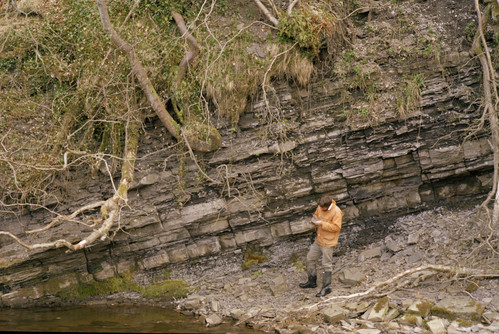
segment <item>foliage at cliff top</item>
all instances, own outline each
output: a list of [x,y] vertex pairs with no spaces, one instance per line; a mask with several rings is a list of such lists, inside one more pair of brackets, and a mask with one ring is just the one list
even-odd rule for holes
[[[67,1],[63,0],[24,0],[1,2],[0,7],[0,98],[0,184],[1,200],[6,202],[51,201],[46,190],[56,172],[82,164],[98,168],[104,156],[110,161],[109,172],[113,174],[120,163],[127,123],[138,114],[145,118],[154,116],[133,76],[125,53],[115,49],[103,29],[94,0]],[[313,69],[312,63],[327,36],[314,33],[313,29],[319,29],[317,17],[325,27],[333,27],[332,16],[317,14],[332,9],[334,1],[325,1],[311,10],[307,2],[302,2],[300,13],[283,20],[282,31],[267,23],[252,1],[233,1],[221,0],[217,2],[137,0],[111,1],[108,5],[113,27],[134,47],[154,86],[176,120],[182,124],[187,119],[194,119],[202,123],[224,120],[229,126],[237,122],[250,97],[262,87],[262,83],[276,77],[284,77],[303,85],[307,84]],[[180,13],[186,21],[189,30],[201,46],[201,51],[178,86],[176,82],[179,65],[189,47],[172,18],[172,11]],[[313,19],[309,21],[307,13],[313,13]]]

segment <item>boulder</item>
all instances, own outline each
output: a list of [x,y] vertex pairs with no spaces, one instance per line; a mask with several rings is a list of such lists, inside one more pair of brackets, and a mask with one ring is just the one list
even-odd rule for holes
[[213,327],[219,325],[223,322],[223,320],[219,315],[214,313],[215,314],[209,314],[211,315],[207,316],[205,320],[207,328],[208,327]]
[[490,302],[487,306],[490,310],[492,310],[499,311],[499,294],[495,296],[494,296]]
[[401,250],[404,246],[401,241],[390,236],[387,236],[385,239],[385,245],[387,249],[394,253],[395,253]]
[[396,320],[400,323],[398,324],[404,324],[413,326],[417,326],[419,327],[423,325],[423,320],[421,316],[414,314],[406,313]]
[[305,325],[293,324],[291,325],[289,325],[287,331],[284,332],[280,331],[280,333],[299,334],[311,334],[316,333]]
[[233,309],[230,311],[230,315],[233,319],[238,320],[242,319],[245,314],[245,311],[238,309]]
[[205,297],[198,295],[190,295],[192,296],[188,296],[182,303],[182,305],[185,309],[190,310],[192,310],[200,307],[203,302],[204,302],[205,298]]
[[373,328],[368,328],[366,329],[359,329],[354,332],[354,333],[361,334],[380,334],[381,332],[381,330]]
[[386,314],[383,321],[388,322],[398,317],[400,313],[398,309],[394,308],[391,308]]
[[417,244],[419,239],[419,234],[420,233],[417,232],[409,234],[407,241],[407,244],[410,245]]
[[286,280],[283,275],[278,275],[270,280],[269,282],[269,286],[274,296],[280,295],[288,290],[288,285]]
[[443,317],[449,320],[453,320],[457,318],[468,320],[476,321],[480,321],[482,314],[484,310],[484,305],[475,301],[469,297],[463,296],[452,296],[444,299],[440,301],[433,307],[431,309],[432,314]]
[[381,256],[381,247],[373,247],[375,248],[368,249],[361,252],[359,256],[359,262],[362,262],[367,259]]
[[341,283],[348,286],[355,286],[361,281],[365,278],[365,276],[359,268],[348,268],[343,270],[338,274],[338,278]]

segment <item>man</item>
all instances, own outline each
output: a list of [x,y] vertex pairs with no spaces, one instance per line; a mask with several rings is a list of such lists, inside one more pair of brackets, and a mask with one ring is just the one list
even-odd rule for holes
[[342,212],[335,202],[327,194],[320,198],[319,204],[313,216],[312,224],[315,225],[317,237],[311,246],[307,255],[306,263],[308,276],[308,282],[298,284],[302,288],[313,288],[317,287],[317,282],[316,263],[322,256],[322,265],[324,269],[322,289],[317,293],[316,297],[323,297],[331,292],[330,286],[331,282],[333,249],[337,244],[342,222]]

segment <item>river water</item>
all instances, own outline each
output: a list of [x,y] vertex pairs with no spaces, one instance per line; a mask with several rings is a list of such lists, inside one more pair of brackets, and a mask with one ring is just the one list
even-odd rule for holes
[[75,306],[60,308],[38,308],[12,309],[0,308],[0,332],[8,331],[31,332],[103,332],[126,333],[257,333],[257,331],[243,327],[237,327],[227,323],[214,327],[208,328],[194,317],[182,315],[174,310],[160,307],[131,305],[105,306]]

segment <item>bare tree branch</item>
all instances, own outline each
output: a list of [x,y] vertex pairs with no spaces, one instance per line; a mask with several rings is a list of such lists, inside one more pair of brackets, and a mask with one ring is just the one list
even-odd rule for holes
[[276,17],[280,16],[279,15],[279,12],[276,5],[275,6],[274,0],[267,0],[267,1],[269,5],[272,9],[273,12]]
[[42,228],[26,231],[26,234],[30,234],[42,232],[47,230],[54,226],[60,221],[65,220],[69,220],[73,219],[80,214],[86,211],[100,207],[106,202],[104,201],[100,201],[98,202],[92,203],[80,208],[69,215],[60,215],[54,219],[47,225]]
[[[158,116],[163,124],[168,130],[177,140],[181,140],[181,127],[171,116],[166,109],[164,104],[157,93],[148,76],[146,71],[138,58],[134,49],[129,43],[122,39],[113,27],[110,20],[107,8],[107,0],[95,0],[97,4],[104,29],[116,47],[125,51],[132,67],[132,71],[135,75],[151,106]],[[187,129],[185,133],[190,143],[191,147],[195,150],[207,152],[218,149],[221,143],[221,137],[217,130],[210,126],[203,124],[197,124]],[[199,138],[199,134],[204,134],[203,138]]]
[[385,281],[379,282],[362,292],[341,296],[333,296],[312,305],[302,307],[302,309],[311,309],[321,305],[331,304],[334,300],[343,299],[350,299],[358,297],[364,297],[369,295],[378,289],[393,283],[401,278],[411,274],[426,270],[431,270],[439,272],[448,272],[453,273],[457,276],[465,275],[484,278],[499,277],[499,271],[483,272],[485,271],[468,268],[428,264],[425,265],[409,269],[400,273]]
[[42,243],[31,245],[25,243],[20,239],[16,236],[9,232],[1,231],[0,230],[0,235],[4,235],[8,236],[16,241],[22,246],[28,249],[33,250],[37,249],[58,248],[64,246],[65,246],[69,249],[71,249],[75,246],[69,242],[63,239],[58,240],[53,242],[46,243]]
[[127,54],[129,60],[132,66],[132,70],[139,81],[140,85],[152,107],[164,125],[168,130],[176,139],[180,139],[180,127],[167,111],[164,105],[147,75],[146,71],[139,60],[133,47],[127,42],[121,38],[113,27],[110,20],[106,4],[108,0],[96,0],[103,26],[106,32],[115,46],[119,49],[123,49]]
[[291,1],[289,5],[287,10],[287,14],[290,15],[292,12],[294,7],[299,0],[294,0],[292,1]]
[[177,78],[177,88],[179,88],[183,77],[187,71],[187,67],[192,60],[199,54],[199,50],[200,48],[196,40],[188,30],[182,16],[176,12],[172,12],[172,15],[183,36],[185,37],[190,47],[190,51],[186,53],[179,66],[179,70]]
[[21,239],[9,232],[0,231],[0,235],[5,235],[13,239],[25,248],[32,250],[37,249],[66,247],[71,251],[79,250],[91,244],[98,239],[105,239],[112,226],[118,214],[123,202],[126,202],[128,190],[133,180],[135,163],[138,146],[139,132],[141,126],[141,122],[137,120],[130,120],[127,125],[124,159],[123,162],[120,182],[117,190],[113,196],[105,201],[96,202],[83,207],[77,210],[68,216],[60,216],[52,221],[49,225],[37,230],[27,231],[31,234],[38,232],[44,231],[55,225],[59,221],[70,217],[71,219],[85,211],[96,208],[100,206],[102,223],[100,227],[94,230],[77,244],[73,244],[66,240],[62,239],[47,243],[41,243],[30,245],[22,241]]
[[257,5],[264,14],[274,26],[277,26],[279,22],[277,18],[270,13],[270,12],[264,4],[259,0],[254,0]]

